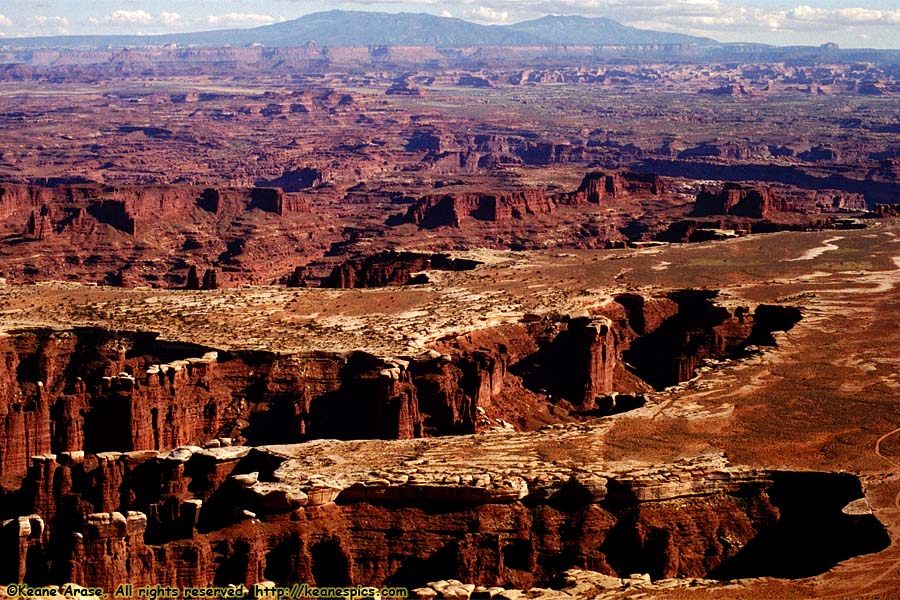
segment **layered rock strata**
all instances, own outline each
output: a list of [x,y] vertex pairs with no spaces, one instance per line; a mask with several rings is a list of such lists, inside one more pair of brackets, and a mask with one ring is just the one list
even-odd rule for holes
[[[800,538],[791,544],[817,558],[814,566],[827,568],[837,560],[886,547],[888,536],[871,514],[846,514],[840,509],[861,496],[859,481],[850,475],[782,472],[728,466],[722,457],[705,456],[672,464],[606,463],[600,459],[601,437],[593,424],[531,433],[499,432],[446,439],[381,442],[316,441],[306,444],[253,448],[181,448],[165,453],[149,452],[45,455],[33,459],[24,487],[3,505],[2,545],[9,579],[41,584],[69,581],[109,589],[122,582],[181,586],[251,585],[266,580],[283,584],[420,586],[429,581],[452,578],[478,585],[526,587],[550,582],[568,568],[583,568],[617,576],[644,571],[654,578],[706,576],[748,562],[765,572],[773,561],[754,551],[754,539],[770,544],[807,523],[795,506],[798,498],[815,505],[815,526],[827,524],[836,537],[807,547]],[[780,502],[784,486],[792,487],[791,502]]]
[[[385,251],[376,254],[350,259],[334,267],[328,277],[322,281],[322,287],[339,288],[367,288],[428,282],[427,275],[420,273],[426,270],[445,270],[454,271],[473,270],[480,262],[472,260],[453,258],[445,254],[431,254],[408,252]],[[288,280],[289,285],[297,282]]]
[[521,321],[443,340],[421,356],[380,358],[363,352],[343,353],[315,352],[291,355],[245,351],[219,352],[212,348],[157,340],[155,335],[85,328],[70,331],[24,330],[0,338],[0,480],[13,483],[25,474],[30,456],[50,453],[163,450],[186,444],[202,445],[221,436],[252,445],[297,442],[314,438],[405,438],[468,433],[499,426],[530,429],[549,422],[619,412],[642,403],[637,394],[689,379],[705,359],[740,356],[748,346],[774,343],[770,331],[789,329],[800,317],[796,308],[769,306],[731,311],[715,305],[713,292],[686,291],[650,298],[626,294],[614,296],[587,315],[531,315]]
[[85,210],[102,222],[109,222],[122,228],[128,222],[133,227],[135,221],[150,221],[188,212],[198,206],[215,214],[231,205],[258,208],[281,215],[287,212],[308,210],[302,202],[278,188],[205,188],[201,186],[181,185],[114,186],[92,185],[68,185],[45,187],[3,183],[0,187],[0,219],[4,219],[21,210],[44,211],[58,210],[60,219],[53,223],[55,228],[62,228],[64,216],[76,209]]
[[62,279],[126,286],[145,285],[212,289],[221,285],[258,282],[270,283],[289,268],[281,263],[293,262],[309,248],[322,253],[331,241],[316,242],[316,235],[298,234],[299,225],[316,219],[303,196],[276,188],[211,188],[189,185],[146,185],[142,186],[62,185],[52,187],[0,184],[0,231],[6,240],[0,249],[3,274],[10,282]]
[[792,208],[788,203],[778,198],[767,188],[759,188],[733,183],[727,183],[720,189],[704,189],[697,196],[694,208],[694,214],[698,216],[721,215],[729,215],[760,219],[771,217],[774,212],[786,212]]
[[550,214],[561,204],[600,204],[605,201],[632,196],[665,196],[668,192],[668,185],[662,178],[624,171],[608,174],[600,172],[589,172],[575,191],[555,194],[539,189],[527,189],[498,192],[459,192],[424,196],[414,203],[402,217],[391,221],[392,224],[412,223],[424,229],[434,229],[442,227],[461,227],[469,220],[503,223],[523,219],[528,216]]

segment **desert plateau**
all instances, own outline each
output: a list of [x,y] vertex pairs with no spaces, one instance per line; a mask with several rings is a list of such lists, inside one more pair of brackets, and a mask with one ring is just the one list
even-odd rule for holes
[[488,26],[427,14],[331,10],[252,28],[130,35],[0,36],[0,598],[320,597],[315,590],[343,589],[337,596],[466,600],[676,599],[900,599],[900,50],[719,42],[711,37],[623,26],[610,19],[554,16]]

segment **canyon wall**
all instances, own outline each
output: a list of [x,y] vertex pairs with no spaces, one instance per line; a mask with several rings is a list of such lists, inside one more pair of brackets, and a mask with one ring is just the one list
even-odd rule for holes
[[[5,498],[0,536],[4,561],[0,578],[37,585],[70,581],[111,590],[120,583],[190,586],[312,583],[319,586],[372,585],[416,586],[448,577],[478,584],[523,587],[546,585],[568,568],[578,567],[616,575],[645,572],[654,578],[715,576],[715,572],[771,572],[777,561],[755,552],[756,539],[770,545],[806,524],[797,504],[814,503],[817,526],[839,533],[839,539],[794,540],[788,543],[805,557],[797,571],[825,569],[850,556],[882,549],[890,540],[872,515],[849,515],[840,510],[862,494],[857,478],[843,474],[778,472],[727,466],[722,458],[706,457],[664,465],[601,465],[588,457],[575,465],[528,459],[531,444],[570,444],[589,434],[570,427],[536,436],[510,432],[452,439],[452,445],[478,445],[479,452],[454,453],[455,464],[440,461],[447,444],[334,442],[254,448],[182,448],[166,453],[148,452],[44,455],[33,459],[25,483],[14,498]],[[527,452],[512,470],[502,465],[512,444]],[[339,457],[341,475],[326,466]],[[785,487],[798,492],[786,500]]]
[[668,193],[668,185],[664,179],[652,174],[640,174],[627,171],[623,171],[610,174],[595,172],[588,173],[583,179],[578,189],[567,198],[569,203],[581,203],[586,202],[598,204],[607,199],[639,194],[657,196],[662,196]]
[[[416,273],[430,269],[455,271],[472,270],[481,263],[475,260],[455,259],[445,254],[431,254],[408,252],[385,251],[375,254],[349,259],[334,267],[329,276],[322,281],[322,287],[339,288],[369,288],[427,282],[427,277]],[[288,280],[288,285],[300,282]]]
[[[561,204],[599,204],[604,200],[636,196],[662,196],[668,193],[668,187],[665,181],[653,175],[644,175],[625,171],[609,174],[598,172],[591,172],[584,177],[578,189],[572,192],[553,194],[540,189],[527,189],[494,193],[465,192],[430,195],[422,197],[410,207],[405,215],[389,224],[412,223],[424,229],[434,229],[440,227],[460,227],[469,219],[492,222],[505,223],[535,215],[550,214]],[[442,141],[437,135],[421,133],[415,138],[415,143],[424,147],[441,147]]]
[[61,230],[66,226],[66,219],[76,211],[86,211],[98,221],[109,224],[134,236],[135,223],[146,223],[187,214],[197,207],[216,213],[227,209],[242,211],[257,208],[281,215],[286,212],[307,210],[305,205],[295,197],[277,188],[230,188],[216,189],[199,186],[181,185],[106,186],[98,185],[68,185],[44,187],[16,184],[0,184],[0,219],[5,219],[20,211],[31,211],[31,220],[38,216],[59,216],[50,219],[52,227],[45,229],[45,233]]
[[520,219],[527,215],[551,213],[555,209],[554,201],[542,190],[528,190],[497,193],[488,193],[466,192],[426,196],[410,207],[403,221],[418,225],[422,228],[429,229],[445,226],[459,227],[465,220],[472,219],[483,221],[505,222],[511,219]]
[[11,282],[22,283],[52,279],[99,283],[109,285],[212,289],[250,283],[273,283],[307,252],[322,253],[330,244],[328,231],[301,232],[313,217],[304,196],[299,193],[288,193],[276,188],[211,188],[187,185],[108,186],[98,185],[61,185],[53,187],[0,184],[0,230],[8,242],[0,250],[3,275]]
[[546,414],[552,404],[571,418],[608,412],[611,392],[639,393],[690,378],[704,359],[738,356],[747,345],[772,343],[767,332],[791,327],[799,318],[799,311],[788,307],[762,307],[763,320],[742,307],[733,313],[714,304],[714,293],[686,291],[658,297],[618,295],[589,316],[548,315],[447,339],[419,357],[380,358],[361,352],[346,354],[322,352],[289,355],[243,351],[219,352],[212,348],[157,340],[155,335],[84,328],[68,331],[22,330],[0,338],[0,480],[9,484],[24,476],[30,457],[49,453],[163,450],[183,445],[203,445],[222,438],[251,445],[292,443],[314,438],[408,438],[476,432],[509,423],[527,430],[558,419]]
[[761,219],[769,217],[776,212],[783,212],[793,209],[790,205],[778,198],[767,188],[758,188],[732,183],[727,183],[720,189],[704,189],[697,196],[694,208],[694,214],[698,216],[721,215],[730,215]]
[[[0,567],[0,580],[38,585],[69,582],[112,589],[118,584],[191,586],[314,583],[318,585],[419,585],[447,577],[478,584],[524,587],[547,584],[573,566],[618,575],[647,571],[653,578],[762,575],[779,571],[775,557],[788,538],[805,558],[797,573],[819,573],[847,557],[884,548],[890,540],[873,515],[841,510],[862,495],[859,480],[849,475],[792,473],[732,467],[722,457],[708,456],[664,466],[602,461],[596,425],[560,424],[534,431],[549,406],[569,420],[615,412],[618,397],[690,378],[704,359],[740,356],[749,345],[773,343],[771,332],[790,328],[800,316],[796,308],[773,306],[729,310],[715,304],[715,292],[687,290],[654,296],[618,294],[582,315],[528,315],[520,321],[443,340],[419,358],[380,358],[362,352],[283,355],[257,351],[220,352],[203,346],[162,341],[152,334],[84,329],[67,331],[23,330],[0,337],[0,468],[0,553],[11,558]],[[823,526],[840,534],[835,540],[813,534]]]

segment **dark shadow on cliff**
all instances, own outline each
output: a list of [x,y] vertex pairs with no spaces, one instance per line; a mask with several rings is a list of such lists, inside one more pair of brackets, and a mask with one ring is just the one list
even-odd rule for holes
[[401,567],[385,580],[384,585],[412,588],[418,587],[428,582],[438,581],[456,577],[458,569],[459,548],[457,541],[451,541],[427,557],[414,557],[404,561]]
[[799,308],[773,305],[759,305],[751,316],[745,307],[736,308],[733,315],[727,308],[714,303],[718,292],[709,290],[682,290],[667,295],[678,304],[678,313],[667,319],[656,329],[636,339],[622,355],[623,360],[637,376],[659,390],[692,378],[705,358],[729,359],[745,357],[753,346],[776,346],[773,331],[788,331],[802,318]]
[[722,580],[756,577],[802,578],[824,573],[839,563],[852,557],[881,551],[890,545],[890,539],[883,525],[872,514],[852,515],[841,511],[849,502],[864,497],[859,479],[849,474],[786,472],[775,472],[775,481],[768,493],[771,500],[779,509],[781,516],[775,523],[764,529],[732,558],[709,573],[710,578]]
[[546,394],[549,402],[564,400],[576,406],[584,404],[586,400],[586,391],[590,386],[593,345],[599,336],[606,335],[606,329],[599,333],[590,318],[580,317],[578,318],[564,318],[560,326],[550,328],[538,335],[536,339],[538,350],[508,367],[510,373],[521,377],[523,385],[528,389],[539,394]]
[[634,373],[657,389],[662,389],[689,378],[688,374],[693,372],[692,359],[700,354],[709,342],[713,329],[730,319],[731,315],[726,308],[715,305],[716,291],[702,290],[682,290],[668,295],[678,306],[678,313],[667,319],[655,330],[636,339],[623,354],[623,360],[632,367]]
[[754,164],[741,164],[727,165],[678,160],[649,159],[631,167],[634,171],[666,176],[688,177],[695,179],[709,179],[723,181],[766,181],[783,183],[810,190],[833,189],[862,194],[870,205],[877,202],[895,202],[897,190],[894,183],[868,179],[864,180],[851,178],[843,175],[833,174],[823,177],[818,177],[804,171],[803,167],[793,166]]
[[351,560],[337,538],[331,537],[318,542],[311,546],[310,551],[312,562],[311,568],[316,585],[320,587],[341,587],[350,585],[352,581]]

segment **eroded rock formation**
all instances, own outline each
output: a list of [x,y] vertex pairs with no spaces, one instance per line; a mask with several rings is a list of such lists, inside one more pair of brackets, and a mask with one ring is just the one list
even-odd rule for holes
[[750,187],[728,182],[719,190],[704,189],[697,196],[694,208],[694,214],[698,216],[721,215],[730,215],[761,219],[769,217],[775,212],[783,212],[791,209],[786,203],[776,199],[769,189]]
[[406,252],[385,251],[377,254],[348,260],[333,268],[332,272],[322,283],[322,287],[341,288],[366,288],[427,282],[427,277],[418,272],[432,269],[437,270],[460,271],[473,269],[480,263],[474,260],[453,258],[445,254],[429,254]]
[[[861,496],[860,482],[851,475],[778,472],[729,466],[721,457],[709,456],[668,465],[600,464],[590,453],[597,436],[587,428],[570,427],[533,434],[502,432],[444,440],[380,443],[322,441],[299,445],[254,448],[182,448],[169,452],[108,453],[84,456],[77,452],[35,457],[19,495],[3,504],[2,544],[7,578],[38,584],[65,581],[111,588],[123,582],[187,586],[306,582],[318,585],[418,585],[450,577],[475,584],[526,587],[549,582],[571,567],[587,568],[612,576],[646,571],[652,578],[705,576],[753,564],[762,575],[778,567],[753,549],[757,539],[774,543],[791,534],[802,521],[793,506],[802,499],[817,506],[817,525],[841,528],[840,539],[822,538],[816,546],[795,538],[793,547],[807,554],[814,571],[829,567],[840,559],[886,547],[888,536],[871,514],[847,515],[840,509]],[[543,458],[549,445],[581,449],[579,457]],[[818,483],[804,496],[801,491],[812,476]],[[787,485],[801,492],[787,497],[778,490]]]
[[513,219],[520,219],[527,215],[551,213],[555,207],[552,199],[543,190],[524,190],[499,193],[484,193],[468,192],[427,196],[420,200],[409,209],[404,220],[426,229],[448,226],[458,227],[468,219],[484,221],[503,222]]
[[[25,282],[55,278],[124,286],[147,285],[205,290],[251,282],[271,283],[280,276],[304,249],[327,247],[329,242],[315,242],[316,234],[297,234],[298,224],[314,219],[303,196],[276,188],[211,188],[183,185],[127,186],[71,185],[48,187],[0,184],[0,230],[8,240],[1,250],[4,275],[12,282]],[[191,274],[191,268],[204,270]]]
[[[528,216],[553,213],[559,204],[601,203],[607,199],[615,199],[632,196],[664,196],[669,191],[666,182],[657,176],[640,174],[624,171],[612,173],[592,172],[586,175],[576,191],[564,193],[552,193],[539,189],[514,190],[496,193],[465,192],[431,195],[421,198],[409,208],[406,214],[391,223],[413,223],[424,229],[433,229],[447,226],[460,227],[469,219],[501,223],[524,219]],[[429,137],[435,144],[439,144],[437,138]]]
[[197,186],[162,185],[134,186],[69,185],[52,187],[43,187],[12,184],[1,184],[0,189],[0,218],[7,218],[18,211],[27,210],[37,211],[44,216],[51,211],[59,211],[60,217],[52,223],[54,230],[65,228],[64,216],[80,209],[86,211],[99,222],[107,223],[133,236],[135,222],[148,222],[186,214],[198,207],[216,213],[226,209],[243,210],[254,207],[279,214],[292,210],[296,211],[305,209],[302,205],[285,201],[285,192],[278,188],[217,189]]
[[202,445],[221,436],[253,445],[296,442],[313,438],[407,438],[476,432],[509,422],[526,429],[579,416],[618,412],[610,393],[635,394],[688,379],[704,359],[738,356],[750,344],[771,344],[770,331],[790,328],[799,318],[799,310],[785,307],[759,307],[754,314],[742,308],[732,312],[714,304],[714,293],[685,291],[652,298],[621,294],[587,316],[549,315],[448,339],[420,357],[380,358],[363,352],[284,355],[265,352],[219,352],[207,347],[159,341],[155,335],[87,329],[69,331],[31,330],[0,337],[0,478],[13,482],[24,476],[30,456],[50,453],[161,450],[187,444]]
[[575,193],[570,195],[570,202],[587,202],[599,204],[606,198],[618,198],[625,195],[642,194],[661,196],[668,192],[668,187],[664,179],[652,174],[641,174],[626,171],[610,174],[599,172],[592,172],[586,175]]

